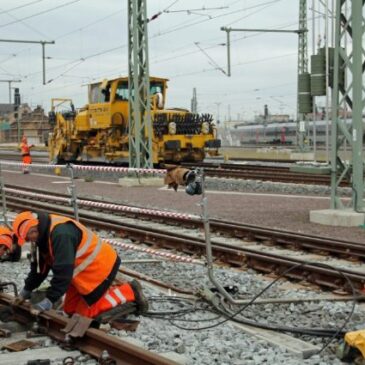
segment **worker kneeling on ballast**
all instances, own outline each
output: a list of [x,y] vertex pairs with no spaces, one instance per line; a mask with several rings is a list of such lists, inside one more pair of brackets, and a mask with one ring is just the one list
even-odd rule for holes
[[17,243],[17,237],[8,227],[4,226],[0,226],[0,261],[10,261],[15,262],[20,260],[21,254],[21,247]]
[[33,312],[48,310],[65,294],[63,309],[66,314],[71,315],[76,313],[89,318],[99,318],[104,314],[117,313],[123,303],[134,302],[136,307],[136,314],[142,314],[148,310],[148,303],[142,291],[140,284],[135,280],[129,283],[116,284],[115,280],[121,261],[114,249],[100,238],[93,232],[75,220],[63,216],[39,212],[25,211],[16,216],[13,225],[13,229],[18,238],[20,246],[27,242],[31,242],[32,250],[31,270],[18,297],[14,300],[14,304],[19,304],[25,300],[30,299],[32,291],[40,286],[52,269],[53,277],[47,290],[45,298],[32,306]]

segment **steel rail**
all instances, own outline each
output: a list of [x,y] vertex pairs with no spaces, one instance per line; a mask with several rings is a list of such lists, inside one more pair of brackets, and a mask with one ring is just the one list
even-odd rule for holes
[[[248,165],[224,163],[209,163],[183,163],[183,167],[191,168],[200,167],[204,168],[206,176],[215,177],[237,178],[246,179],[255,179],[291,183],[313,184],[326,185],[330,185],[330,177],[326,175],[316,174],[308,174],[296,172],[290,172],[290,168],[285,166]],[[341,186],[346,186],[348,185],[345,181]]]
[[[285,247],[291,249],[300,249],[319,254],[329,254],[340,257],[361,260],[365,260],[365,244],[305,234],[272,228],[268,228],[254,225],[215,219],[210,219],[210,227],[213,232],[217,232],[226,236],[237,238],[249,241],[255,241],[267,244]],[[192,228],[198,228],[202,227],[202,223],[199,219],[183,220],[173,216],[169,217],[160,217],[156,210],[156,214],[153,213],[154,209],[150,209],[151,213],[145,212],[140,213],[124,211],[112,211],[119,215],[133,217],[144,218],[158,222],[162,222],[176,225],[180,225]],[[7,185],[13,189],[41,193],[45,192],[38,189]],[[56,197],[66,198],[68,195],[52,192],[51,194]],[[92,201],[103,203],[108,203],[105,201],[95,199]],[[12,195],[7,193],[8,198]],[[92,210],[89,206],[87,210]],[[105,208],[104,212],[109,212]]]
[[[300,267],[290,272],[286,276],[291,279],[309,282],[324,287],[332,289],[342,289],[349,290],[347,281],[343,275],[346,275],[356,289],[361,290],[364,288],[365,278],[365,272],[360,272],[344,269],[332,269],[324,268],[309,264],[307,265],[305,261],[296,258],[284,257],[277,254],[268,253],[264,253],[259,250],[220,243],[212,241],[213,254],[215,258],[216,262],[223,262],[238,267],[249,267],[261,272],[279,275],[286,270],[299,264],[305,264],[305,267]],[[148,227],[141,227],[121,222],[115,219],[99,217],[101,216],[80,210],[80,221],[87,225],[102,229],[116,232],[122,237],[127,237],[133,241],[150,245],[158,246],[170,249],[179,250],[186,253],[204,255],[206,247],[204,240],[170,231],[168,232],[161,230]],[[27,201],[21,200],[16,203],[11,198],[8,202],[8,206],[18,210],[24,210],[25,206],[38,209],[43,209],[49,212],[73,216],[73,210],[69,208],[32,201]]]
[[178,365],[177,363],[159,355],[146,350],[117,337],[108,335],[103,331],[93,328],[89,328],[82,337],[72,338],[71,342],[67,341],[67,337],[63,330],[71,321],[71,319],[60,315],[54,310],[43,312],[36,316],[30,313],[30,307],[28,303],[17,305],[12,305],[13,296],[4,293],[0,293],[0,304],[11,307],[14,314],[14,319],[18,322],[26,324],[32,322],[36,322],[48,336],[64,344],[68,347],[76,348],[100,360],[104,351],[108,353],[110,358],[115,361],[117,365]]

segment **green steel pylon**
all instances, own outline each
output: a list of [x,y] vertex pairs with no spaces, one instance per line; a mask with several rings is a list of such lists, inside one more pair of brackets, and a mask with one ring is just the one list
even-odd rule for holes
[[152,157],[152,136],[151,113],[150,96],[149,73],[148,45],[147,22],[147,0],[128,0],[128,33],[129,41],[128,45],[129,61],[129,73],[128,77],[129,91],[129,166],[139,168],[150,168],[153,166]]
[[[364,88],[363,84],[365,67],[364,56],[364,0],[336,0],[335,50],[334,57],[334,81],[332,109],[331,166],[331,209],[338,209],[349,208],[358,212],[363,212],[364,204],[364,170],[362,152],[363,154],[363,118],[365,101],[364,100]],[[344,202],[338,188],[340,184],[345,178],[349,179],[352,189],[352,198],[349,203]],[[339,155],[340,148],[345,144],[352,157],[347,161],[342,160]],[[346,116],[340,117],[341,107],[347,107],[353,115],[346,121]],[[345,78],[341,77],[344,73]]]
[[297,119],[298,123],[297,132],[297,137],[299,150],[302,151],[305,149],[304,144],[304,138],[305,132],[300,132],[299,122],[305,120],[306,116],[303,114],[299,113],[299,83],[300,75],[308,72],[308,55],[307,16],[307,0],[300,0],[299,8],[298,47],[298,61],[297,70],[298,74],[297,89]]

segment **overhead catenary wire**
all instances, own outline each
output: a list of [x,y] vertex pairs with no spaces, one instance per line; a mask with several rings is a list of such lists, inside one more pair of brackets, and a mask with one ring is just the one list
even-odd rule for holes
[[20,22],[24,25],[29,29],[38,34],[46,39],[47,39],[47,35],[44,33],[40,31],[36,28],[31,26],[24,21],[11,14],[10,11],[1,11],[3,9],[0,9],[0,13],[0,14],[4,12],[9,16],[15,20]]
[[154,34],[152,37],[156,37],[172,33],[173,32],[181,30],[184,30],[193,26],[217,19],[234,14],[256,8],[262,6],[262,2],[258,4],[247,7],[233,11],[231,11],[221,14],[219,14],[208,19],[204,19],[202,20],[196,21],[186,24],[186,22],[177,25],[170,29],[165,30],[159,33]]
[[211,61],[208,63],[215,67],[215,69],[219,70],[220,71],[224,74],[226,74],[226,71],[220,66],[216,63],[214,59],[210,56],[209,55],[205,50],[201,48],[198,42],[195,42],[195,44],[204,55]]
[[[83,61],[105,54],[121,49],[128,47],[125,43],[124,45],[119,46],[98,52],[94,54],[83,57],[82,60]],[[82,63],[81,62],[79,63],[81,59],[77,59],[61,65],[48,68],[50,70],[52,70],[65,67],[76,62],[78,62],[78,65]],[[36,75],[40,73],[40,71],[25,75],[21,77],[28,78],[30,77],[28,76]],[[203,48],[199,46],[198,48],[204,53],[205,49],[209,49],[217,46],[211,46],[203,49]],[[223,73],[225,72],[220,66],[216,64],[215,68],[211,70],[220,69]],[[192,54],[196,53],[196,52],[192,51],[184,54],[179,57],[181,57]],[[234,42],[242,39],[249,38],[247,37],[240,37],[239,39],[233,40],[231,41]],[[151,63],[158,63],[163,61],[165,60],[160,60],[156,61]],[[180,56],[170,57],[169,59],[175,59]],[[63,76],[67,73],[63,72],[62,73],[61,77],[62,76]],[[252,37],[261,33],[255,33]],[[202,70],[204,71],[199,71],[201,72],[205,72],[208,70]],[[58,78],[61,76],[57,76],[58,77],[56,77],[52,79]],[[183,74],[182,76],[188,75],[188,74]],[[180,77],[180,75],[176,76],[174,77]],[[211,59],[214,63],[216,62],[215,61]],[[193,73],[189,73],[189,75],[192,74]],[[279,27],[283,27],[285,26],[281,26]],[[240,64],[236,64],[234,65],[238,65]],[[290,23],[289,25],[286,26],[290,26]],[[210,57],[209,55],[206,56]],[[73,69],[74,67],[70,68]]]
[[[296,56],[296,53],[291,53],[287,54],[278,56],[268,57],[263,58],[249,61],[239,62],[232,65],[235,66],[243,66],[249,64],[260,62],[264,62],[269,61],[274,59],[278,59],[292,56]],[[210,69],[205,69],[197,71],[194,71],[187,73],[176,74],[169,77],[172,78],[181,77],[191,75],[199,74],[216,70],[216,68],[212,68]]]
[[38,3],[45,1],[46,0],[37,0],[21,5],[8,9],[4,10],[0,10],[0,15],[5,13],[9,13],[9,12],[21,9],[35,4]]
[[[79,85],[80,86],[86,86],[77,82],[73,82],[75,83],[65,84],[51,88],[46,91],[41,90],[41,91],[33,92],[29,95],[31,96],[45,92],[62,89]],[[259,62],[264,62],[269,61],[273,59],[292,56],[294,56],[297,54],[290,54],[281,56],[277,56],[270,58],[251,60],[244,63],[237,63],[233,66],[241,66],[247,64],[251,64]],[[174,75],[170,76],[170,79],[197,74],[203,73],[211,71],[215,71],[215,67],[211,69],[201,70],[194,72],[182,74]],[[260,90],[275,88],[281,86],[290,85],[295,83],[293,82],[289,83],[285,83],[277,84],[271,86],[265,87],[260,87]],[[90,78],[90,83],[93,79],[95,81],[103,77],[107,77],[112,76],[116,77],[115,73],[107,74],[103,73],[91,79]],[[245,90],[239,92],[241,93],[250,93],[254,90]],[[84,78],[88,78],[85,75]],[[225,94],[219,94],[222,95],[227,95]],[[77,76],[72,76],[75,77]]]
[[211,8],[203,6],[204,7],[198,8],[186,9],[174,10],[168,11],[170,10],[164,10],[165,13],[179,13],[183,12],[189,14],[204,15],[202,14],[195,13],[198,11],[204,11],[221,10],[226,9],[229,7],[227,6],[215,7],[211,7]]
[[41,11],[39,12],[14,21],[3,24],[0,24],[0,28],[2,28],[10,25],[15,24],[24,20],[26,20],[37,16],[42,15],[61,8],[68,6],[81,1],[82,0],[73,0],[66,3],[65,3],[55,7]]
[[262,7],[264,7],[257,10],[256,10],[249,14],[239,18],[233,21],[225,25],[231,25],[236,23],[242,20],[247,18],[247,17],[258,13],[276,4],[283,0],[273,0],[266,3],[261,4]]
[[[59,40],[63,38],[67,37],[80,31],[88,28],[94,25],[111,18],[125,11],[127,9],[120,9],[122,10],[114,11],[112,12],[107,15],[92,22],[86,24],[71,31],[69,31],[65,33],[58,36],[54,37],[54,40]],[[14,57],[19,55],[21,53],[29,50],[33,48],[34,48],[34,46],[32,47],[28,47],[20,50],[13,54],[8,58],[4,60],[0,61],[0,65],[5,62]],[[43,1],[45,0],[40,0]]]
[[[117,50],[127,47],[127,43],[119,46],[110,48],[103,51],[101,51],[91,55],[83,57],[83,61],[102,55]],[[49,70],[66,67],[71,64],[75,62],[79,62],[79,64],[81,64],[80,59],[78,59],[62,65],[47,68],[49,69]],[[42,72],[36,72],[26,75],[22,75],[23,78],[28,78],[33,75],[37,75],[41,73]],[[262,4],[258,4],[258,5],[251,6],[240,10],[240,11],[258,7],[258,6],[262,6]],[[66,73],[62,72],[62,74],[53,78],[53,80],[60,77]],[[166,33],[160,33],[155,37],[165,34]],[[173,2],[170,6],[173,4],[177,2]],[[247,18],[250,15],[246,15]],[[278,0],[276,1],[280,1],[282,0]],[[74,68],[73,66],[72,69]]]
[[[85,72],[84,70],[87,70],[86,62],[81,62],[80,58],[72,62],[67,65],[58,65],[56,64],[52,70],[59,70],[59,72],[53,72],[50,78],[52,78],[54,83],[61,84],[60,80],[65,77],[77,77],[88,78],[91,80],[96,80],[97,78],[92,75],[88,75],[89,71]],[[118,52],[123,49],[124,45],[121,45],[118,47],[109,48],[100,52],[96,52],[93,54],[85,55],[86,57],[91,56],[97,57],[109,52]],[[246,9],[254,8],[259,9],[263,7],[263,4],[267,3],[267,1],[263,1],[260,5],[255,2],[249,6],[244,6],[246,13],[247,13]],[[29,81],[31,77],[35,77],[41,73],[37,72],[31,74],[25,75]],[[160,57],[156,57],[154,62],[150,63],[158,64],[163,61]],[[214,17],[222,15],[227,15],[226,12],[219,11],[219,14],[214,14]],[[232,3],[228,4],[228,6],[234,6],[235,3],[236,7],[238,3],[243,4],[234,0]],[[69,85],[65,79],[64,85],[68,87],[72,87],[70,82]],[[39,94],[43,91],[32,89],[35,90],[35,94]],[[242,6],[236,10],[239,12],[243,11]],[[203,46],[202,42],[200,43],[202,49],[208,48]],[[158,35],[159,38],[165,32],[161,32]],[[195,52],[184,52],[187,54],[192,54]],[[90,65],[96,64],[96,60],[95,62],[90,62]],[[171,1],[169,5],[173,5],[175,3]],[[24,87],[28,87],[28,85],[24,83]],[[221,45],[216,44],[216,47],[220,47]],[[207,70],[203,70],[203,73],[208,72]],[[117,72],[118,77],[121,73],[121,72]],[[177,55],[180,57],[185,57],[182,55]],[[122,63],[124,58],[120,58]],[[103,76],[105,76],[105,72],[102,72]],[[237,11],[231,13],[237,14]],[[79,68],[79,72],[75,71]],[[27,98],[29,94],[25,94]],[[200,53],[200,50],[195,51]],[[78,76],[81,75],[85,74],[85,76]],[[11,74],[8,71],[7,74]],[[33,93],[29,95],[35,95]],[[171,57],[165,57],[168,58],[173,58]],[[46,88],[50,91],[51,89]],[[169,10],[174,10],[173,8]],[[55,59],[57,57],[52,57]],[[117,73],[112,73],[115,75]],[[83,80],[82,84],[85,82]],[[93,23],[89,23],[90,25]],[[81,65],[85,64],[85,66]],[[74,31],[77,32],[77,30]],[[118,70],[119,71],[119,67]]]

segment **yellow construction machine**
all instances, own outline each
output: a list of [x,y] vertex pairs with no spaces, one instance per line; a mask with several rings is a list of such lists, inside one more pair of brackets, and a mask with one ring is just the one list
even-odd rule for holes
[[[52,99],[51,111],[49,115],[49,122],[54,127],[49,136],[48,143],[50,161],[55,163],[85,161],[111,163],[124,163],[128,162],[129,147],[128,142],[128,106],[129,94],[127,77],[123,77],[91,84],[89,86],[88,104],[79,110],[75,109],[71,99]],[[151,77],[150,83],[151,106],[153,163],[157,165],[164,162],[202,161],[206,155],[217,155],[220,142],[217,138],[213,119],[210,114],[194,114],[185,109],[165,109],[165,104],[168,79]],[[70,106],[68,110],[63,109],[66,103]]]

